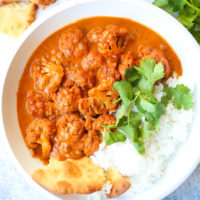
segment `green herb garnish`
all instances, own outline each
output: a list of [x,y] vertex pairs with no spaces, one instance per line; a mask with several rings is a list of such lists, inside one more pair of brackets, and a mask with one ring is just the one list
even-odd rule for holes
[[175,88],[169,87],[165,87],[164,89],[164,93],[165,91],[166,95],[162,97],[162,103],[165,105],[167,105],[169,101],[173,99],[173,101],[172,101],[175,108],[180,109],[185,108],[183,109],[188,110],[192,107],[193,103],[193,99],[191,95],[190,94],[190,89],[182,84],[178,84]]
[[117,101],[121,101],[121,107],[118,116],[117,121],[115,125],[102,125],[108,129],[105,135],[105,141],[107,145],[109,145],[118,142],[124,142],[127,136],[133,143],[133,144],[140,154],[145,153],[144,144],[144,140],[152,135],[152,131],[159,131],[159,120],[161,116],[165,113],[165,109],[169,102],[172,102],[176,109],[182,109],[189,110],[193,105],[193,99],[190,93],[190,89],[182,84],[177,85],[175,88],[169,87],[164,87],[164,92],[165,94],[159,102],[153,94],[153,88],[156,82],[164,77],[164,66],[160,63],[156,64],[155,60],[147,58],[140,63],[140,67],[134,66],[126,70],[125,76],[126,80],[123,80],[115,82],[113,88],[118,91],[120,97]]
[[200,45],[200,0],[154,0],[153,4],[163,9],[169,13],[182,23],[191,33]]

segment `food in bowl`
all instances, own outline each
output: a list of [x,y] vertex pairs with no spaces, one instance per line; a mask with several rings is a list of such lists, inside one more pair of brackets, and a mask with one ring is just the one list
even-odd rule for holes
[[93,17],[80,20],[59,30],[43,41],[30,57],[20,81],[17,96],[18,121],[26,144],[33,156],[39,159],[47,166],[43,169],[34,170],[32,174],[33,179],[52,192],[63,194],[87,194],[98,191],[103,190],[107,197],[116,197],[127,191],[133,194],[144,190],[153,184],[164,172],[168,159],[175,151],[177,147],[186,137],[188,132],[187,128],[191,121],[193,100],[190,89],[183,84],[181,63],[177,55],[167,42],[159,35],[150,29],[129,19],[112,17]]

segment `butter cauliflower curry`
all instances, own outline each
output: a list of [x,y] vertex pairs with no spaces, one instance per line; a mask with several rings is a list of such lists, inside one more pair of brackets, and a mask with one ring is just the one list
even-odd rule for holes
[[106,130],[102,125],[111,125],[117,123],[114,115],[120,103],[116,101],[119,97],[118,91],[113,89],[113,82],[125,79],[125,70],[135,65],[139,66],[140,62],[145,58],[152,58],[158,63],[162,63],[164,67],[164,78],[166,79],[171,76],[174,71],[181,76],[182,72],[180,61],[172,49],[163,38],[151,30],[144,26],[128,19],[109,17],[94,17],[81,20],[67,26],[59,30],[42,42],[29,59],[21,78],[17,95],[17,103],[19,124],[27,147],[31,150],[32,156],[38,158],[47,164],[51,156],[52,157],[62,161],[69,158],[76,159],[91,155],[99,149],[99,144],[103,141]]

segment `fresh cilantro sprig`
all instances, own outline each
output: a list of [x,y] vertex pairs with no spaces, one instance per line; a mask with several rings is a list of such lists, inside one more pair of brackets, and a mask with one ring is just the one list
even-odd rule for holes
[[191,33],[200,45],[200,0],[154,0],[153,4],[163,9],[169,13],[182,23]]
[[166,87],[164,88],[165,96],[162,97],[162,103],[165,105],[167,105],[170,100],[172,100],[172,102],[175,108],[180,109],[185,108],[183,109],[188,110],[192,107],[193,103],[193,99],[190,93],[190,89],[182,84],[178,84],[175,88],[170,87]]
[[164,66],[160,63],[156,64],[155,60],[151,59],[144,59],[140,64],[140,66],[134,66],[126,70],[125,76],[126,80],[123,80],[115,82],[113,88],[118,91],[120,98],[115,102],[121,101],[121,106],[118,115],[117,119],[116,124],[112,125],[102,125],[109,130],[105,133],[105,141],[107,145],[110,145],[117,142],[124,142],[127,137],[131,140],[133,144],[140,154],[145,153],[144,142],[145,139],[151,136],[152,131],[159,131],[159,120],[161,116],[165,113],[165,108],[169,102],[172,102],[175,108],[189,110],[193,105],[193,101],[192,97],[190,93],[190,89],[182,84],[177,85],[175,88],[165,86],[164,91],[165,94],[159,102],[153,94],[153,89],[156,82],[164,77]]

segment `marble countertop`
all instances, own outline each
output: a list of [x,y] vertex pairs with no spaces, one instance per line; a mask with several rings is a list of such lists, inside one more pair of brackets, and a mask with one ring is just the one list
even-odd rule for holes
[[[35,190],[28,184],[14,167],[9,159],[3,143],[0,140],[0,200],[15,200],[19,199],[22,200],[44,200],[45,198]],[[200,200],[200,164],[193,173],[183,185],[181,186],[174,192],[164,199],[165,200]],[[0,70],[1,78],[5,75],[6,67],[5,69],[6,64],[13,53],[18,42],[19,41],[0,34]],[[57,3],[41,12],[38,17],[39,17],[56,5],[61,3],[67,0],[57,0]],[[149,2],[152,2],[152,0],[145,0]],[[3,90],[0,88],[0,92]],[[1,87],[3,85],[0,83]]]

